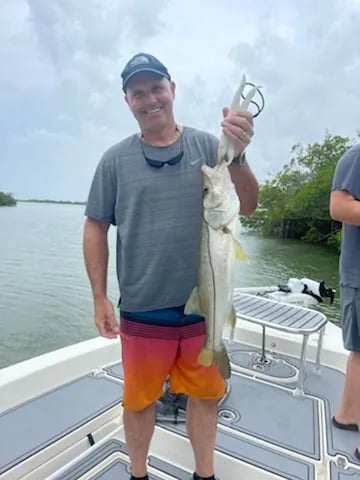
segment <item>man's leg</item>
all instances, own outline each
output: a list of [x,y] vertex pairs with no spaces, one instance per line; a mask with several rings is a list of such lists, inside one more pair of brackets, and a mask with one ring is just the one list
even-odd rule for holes
[[201,477],[212,477],[214,473],[214,450],[217,422],[217,404],[226,392],[226,384],[215,366],[203,367],[198,363],[198,356],[205,339],[205,322],[200,322],[195,324],[183,326],[183,336],[180,342],[179,354],[170,373],[170,390],[175,393],[183,393],[188,395],[187,414],[187,429],[194,455],[196,473]]
[[360,334],[360,290],[348,287],[341,287],[341,305],[342,327],[344,346],[350,352],[347,364],[344,389],[340,407],[335,417],[336,421],[342,424],[356,424],[360,425]]
[[202,400],[189,397],[187,407],[187,430],[194,454],[195,462],[195,472],[201,477],[211,477],[214,473],[214,453],[217,424],[217,412],[218,400]]
[[123,404],[124,410],[123,418],[126,444],[130,459],[133,476],[142,478],[147,472],[147,458],[155,424],[155,402],[162,395],[164,382],[170,371],[175,359],[179,340],[163,338],[160,340],[155,337],[155,333],[162,335],[161,327],[154,325],[141,326],[136,322],[121,319],[121,337],[124,380]]
[[[358,425],[358,429],[360,430],[360,352],[351,352],[348,359],[344,390],[340,407],[335,417],[336,421],[344,425]],[[360,444],[358,444],[355,455],[360,462]]]
[[136,412],[124,410],[123,419],[124,423],[125,437],[126,444],[132,467],[132,474],[136,477],[142,477],[146,475],[147,471],[147,460],[150,444],[154,429],[155,423],[155,407],[154,404],[140,411],[136,411]]
[[356,424],[360,425],[360,352],[351,352],[348,359],[344,390],[340,407],[335,417],[338,422],[344,424]]

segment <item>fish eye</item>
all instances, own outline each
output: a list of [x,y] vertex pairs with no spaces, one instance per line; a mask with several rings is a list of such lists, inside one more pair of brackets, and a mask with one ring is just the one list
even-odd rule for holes
[[204,187],[203,190],[203,194],[204,196],[207,195],[207,194],[209,191],[208,187]]

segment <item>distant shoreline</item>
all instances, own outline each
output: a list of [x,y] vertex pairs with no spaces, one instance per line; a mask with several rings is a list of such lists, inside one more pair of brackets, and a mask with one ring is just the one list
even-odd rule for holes
[[17,199],[18,202],[31,203],[39,203],[56,204],[60,204],[79,205],[86,205],[86,202],[74,201],[66,201],[58,200],[60,201],[54,200],[45,200],[29,199],[23,200],[25,199]]

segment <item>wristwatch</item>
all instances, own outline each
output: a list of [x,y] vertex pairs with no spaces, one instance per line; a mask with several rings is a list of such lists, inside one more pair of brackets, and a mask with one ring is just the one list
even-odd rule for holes
[[232,162],[232,164],[234,164],[240,166],[244,163],[246,159],[245,152],[242,152],[242,153],[235,157],[234,158]]

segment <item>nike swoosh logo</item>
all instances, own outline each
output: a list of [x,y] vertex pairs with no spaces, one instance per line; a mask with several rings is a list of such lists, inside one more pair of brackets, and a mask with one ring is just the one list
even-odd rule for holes
[[201,162],[201,158],[199,158],[190,162],[190,165],[194,165],[198,163],[200,160]]

